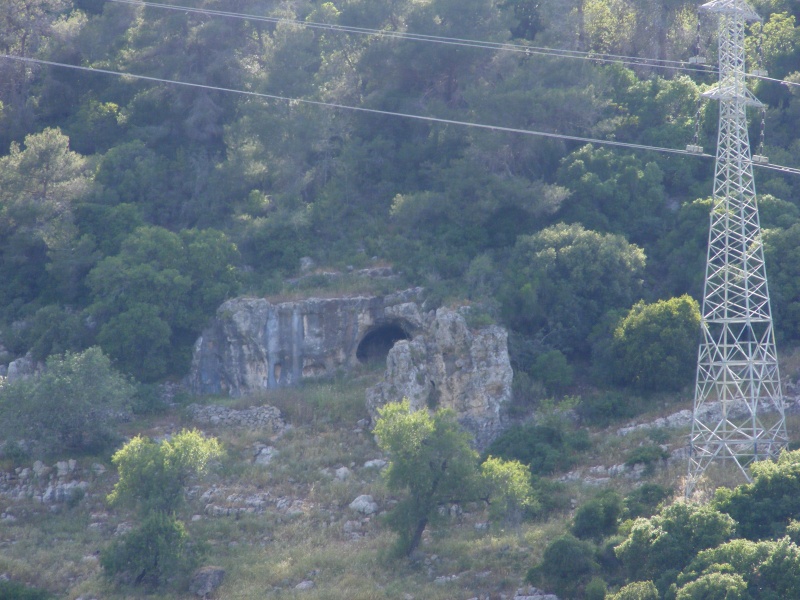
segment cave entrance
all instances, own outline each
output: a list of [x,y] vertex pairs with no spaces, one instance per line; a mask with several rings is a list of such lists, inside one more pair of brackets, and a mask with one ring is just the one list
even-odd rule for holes
[[360,362],[364,363],[380,361],[385,361],[389,352],[396,342],[400,340],[410,339],[409,335],[401,325],[397,323],[388,323],[377,327],[367,332],[359,344],[356,351],[356,357]]

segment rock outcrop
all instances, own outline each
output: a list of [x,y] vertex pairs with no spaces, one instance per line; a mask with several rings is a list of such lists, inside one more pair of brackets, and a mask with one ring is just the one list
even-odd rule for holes
[[[379,406],[408,397],[413,409],[445,407],[453,409],[464,427],[475,435],[477,447],[484,447],[502,431],[504,410],[511,399],[512,372],[507,349],[507,332],[497,325],[473,330],[467,325],[464,312],[443,308],[425,313],[420,305],[421,289],[413,289],[386,296],[306,300],[276,304],[263,299],[239,298],[225,302],[219,309],[215,320],[196,342],[192,368],[188,380],[188,388],[195,394],[223,394],[236,397],[249,395],[257,391],[295,385],[304,379],[328,376],[361,362],[385,359],[387,368],[383,383],[367,391],[367,406],[374,419]],[[204,416],[220,422],[231,419],[215,414]]]
[[413,409],[448,407],[455,411],[462,425],[474,435],[477,448],[484,448],[504,429],[504,412],[511,400],[513,375],[507,348],[507,332],[499,326],[490,326],[474,331],[469,328],[462,312],[441,308],[434,313],[429,313],[420,333],[412,339],[398,341],[388,353],[385,380],[367,391],[367,406],[374,419],[377,414],[377,409],[386,403],[407,398]]
[[423,323],[418,304],[422,290],[418,288],[385,296],[324,299],[314,298],[294,302],[272,303],[260,298],[238,298],[227,301],[218,309],[216,318],[195,344],[192,366],[188,380],[189,389],[195,394],[222,394],[239,397],[261,390],[296,385],[303,379],[329,376],[339,370],[376,357],[382,359],[395,341],[413,336]]

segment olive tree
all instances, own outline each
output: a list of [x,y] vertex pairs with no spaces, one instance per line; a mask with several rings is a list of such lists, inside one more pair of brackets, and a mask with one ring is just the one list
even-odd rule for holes
[[114,438],[112,423],[129,412],[136,388],[122,375],[112,368],[109,358],[96,346],[82,352],[51,356],[47,361],[44,371],[26,380],[17,381],[0,386],[0,422],[7,437],[34,440],[46,451],[65,449],[83,451],[104,449]]
[[205,438],[196,430],[185,430],[160,443],[137,435],[113,455],[112,460],[119,472],[119,479],[107,500],[113,506],[131,507],[137,511],[141,520],[139,526],[114,541],[101,553],[101,563],[107,575],[125,583],[154,587],[160,585],[169,577],[186,573],[196,563],[197,549],[190,545],[185,526],[176,516],[184,502],[185,489],[191,478],[204,474],[211,463],[222,455],[222,447],[215,438]]

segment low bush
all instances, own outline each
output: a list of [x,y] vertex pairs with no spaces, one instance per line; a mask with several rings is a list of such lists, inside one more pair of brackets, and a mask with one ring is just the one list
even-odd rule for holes
[[47,591],[27,586],[18,582],[0,580],[0,600],[49,600],[54,597]]
[[584,424],[601,427],[605,427],[618,420],[629,419],[637,415],[641,410],[641,399],[614,391],[606,391],[582,396],[576,410],[578,415]]
[[623,501],[623,508],[622,519],[635,519],[641,517],[649,517],[656,513],[660,504],[671,497],[674,489],[654,483],[645,483],[630,492]]
[[579,455],[589,449],[591,444],[586,430],[571,429],[561,424],[549,424],[543,425],[528,424],[513,427],[493,442],[485,454],[503,458],[507,460],[517,460],[529,466],[533,475],[545,475],[566,470],[574,465]]
[[153,588],[163,584],[169,578],[186,574],[197,564],[197,552],[188,543],[188,535],[183,524],[173,517],[161,512],[156,512],[144,519],[140,526],[122,536],[101,552],[100,563],[107,576],[111,577],[122,583]]
[[573,520],[571,531],[577,538],[599,540],[616,532],[619,518],[622,513],[622,497],[613,490],[606,490],[579,507]]
[[559,597],[572,598],[576,597],[597,571],[599,567],[595,559],[595,550],[593,544],[578,539],[570,535],[566,535],[558,538],[548,545],[544,552],[542,562],[536,567],[529,570],[526,578],[528,582],[534,585],[543,585],[548,589],[552,589]]
[[632,449],[628,454],[625,464],[632,467],[638,464],[644,465],[646,474],[652,473],[657,463],[668,458],[669,453],[660,446],[656,445],[647,445]]

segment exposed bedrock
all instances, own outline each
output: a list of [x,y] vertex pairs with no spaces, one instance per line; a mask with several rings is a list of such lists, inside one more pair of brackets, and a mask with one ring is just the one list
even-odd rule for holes
[[236,397],[245,396],[256,391],[296,385],[303,379],[330,376],[340,369],[373,360],[384,360],[389,350],[396,341],[412,337],[419,331],[423,321],[418,304],[422,290],[418,288],[383,296],[322,299],[314,298],[290,302],[272,303],[262,298],[237,298],[224,302],[218,310],[216,317],[195,344],[192,365],[188,379],[189,389],[196,394],[222,394]]
[[434,313],[426,314],[424,327],[413,339],[398,341],[388,353],[386,373],[382,382],[367,391],[367,406],[374,420],[378,407],[407,397],[413,409],[437,408],[441,407],[454,409],[462,426],[475,436],[476,447],[483,449],[503,430],[506,410],[511,400],[513,374],[508,354],[506,330],[498,326],[490,326],[475,330],[469,328],[461,312],[441,307]]
[[511,400],[512,375],[507,346],[507,332],[499,326],[470,329],[461,311],[443,308],[425,313],[420,307],[422,289],[414,289],[385,296],[326,299],[313,298],[294,302],[274,303],[255,298],[238,298],[226,302],[219,308],[215,319],[196,342],[188,386],[194,394],[220,394],[239,397],[263,390],[295,385],[305,379],[325,377],[363,362],[378,361],[387,364],[383,382],[367,391],[367,406],[374,419],[383,404],[408,398],[414,409],[446,407],[454,410],[463,426],[475,435],[476,446],[483,448],[502,431],[505,411]]

